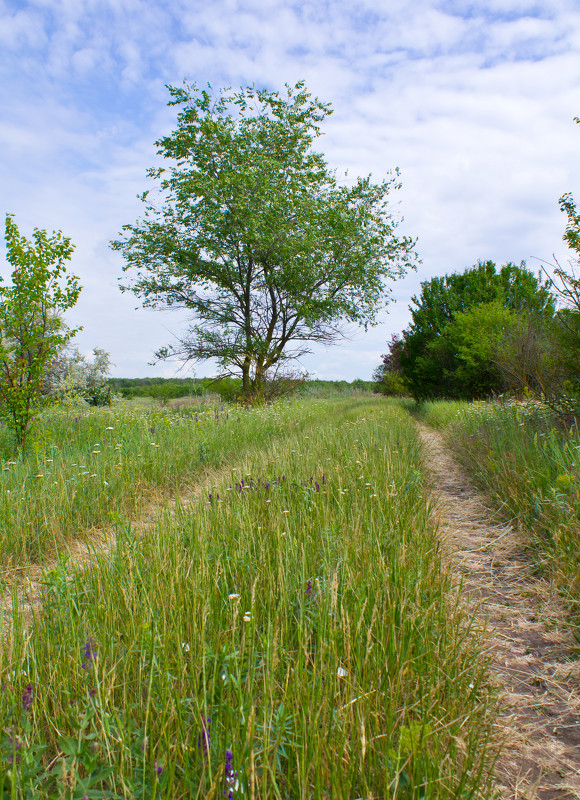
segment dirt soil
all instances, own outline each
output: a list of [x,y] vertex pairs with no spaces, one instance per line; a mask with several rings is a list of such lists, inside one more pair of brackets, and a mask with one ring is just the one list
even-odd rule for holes
[[522,800],[530,798],[545,800],[580,798],[580,659],[579,646],[567,621],[566,609],[556,590],[549,582],[534,575],[532,561],[525,551],[525,534],[501,525],[481,494],[475,490],[464,471],[453,458],[440,433],[419,425],[435,490],[439,495],[440,530],[447,554],[463,584],[463,598],[487,619],[487,640],[491,661],[492,678],[501,688],[504,713],[498,721],[504,744],[496,765],[495,780],[498,797]]

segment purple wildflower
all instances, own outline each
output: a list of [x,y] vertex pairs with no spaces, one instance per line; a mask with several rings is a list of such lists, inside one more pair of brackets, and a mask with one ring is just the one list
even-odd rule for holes
[[97,690],[94,688],[89,690],[89,695],[92,699],[93,698],[97,695]]
[[312,580],[309,579],[307,583],[306,594],[309,598],[312,598],[313,592]]
[[207,717],[208,718],[202,718],[202,729],[198,736],[198,748],[204,760],[207,759],[211,745],[211,741],[209,729],[211,722],[211,718]]
[[226,787],[221,794],[225,795],[227,790],[227,796],[228,800],[232,800],[238,773],[232,769],[233,752],[230,749],[226,750],[226,755],[224,775]]
[[160,765],[157,764],[159,763],[155,760],[154,764],[154,768],[158,776],[160,776],[161,775],[163,771],[163,767]]
[[97,656],[96,650],[92,642],[90,640],[85,643],[82,648],[82,652],[84,659],[83,663],[81,665],[82,669],[86,670],[90,670],[91,663],[95,661]]
[[22,707],[25,712],[29,711],[32,705],[34,698],[34,692],[32,684],[26,686],[22,696]]

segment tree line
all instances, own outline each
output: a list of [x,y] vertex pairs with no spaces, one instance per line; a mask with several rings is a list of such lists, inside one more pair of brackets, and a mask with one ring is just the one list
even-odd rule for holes
[[[280,93],[252,87],[218,91],[185,83],[182,87],[169,86],[169,105],[177,107],[177,127],[155,143],[162,163],[146,173],[153,185],[142,194],[144,217],[126,226],[111,245],[124,259],[120,290],[133,292],[148,307],[163,309],[188,309],[192,322],[173,344],[159,347],[156,359],[176,358],[187,364],[214,359],[223,390],[246,402],[264,402],[300,387],[306,378],[293,364],[317,343],[331,344],[340,341],[349,325],[373,326],[390,300],[391,284],[419,264],[414,238],[398,235],[399,216],[391,210],[391,196],[402,187],[397,168],[378,183],[367,176],[340,180],[314,145],[332,108],[309,94],[302,81]],[[521,265],[481,262],[464,273],[426,281],[414,302],[411,327],[393,341],[377,375],[384,391],[423,397],[483,397],[514,385],[556,402],[557,397],[575,398],[580,393],[577,366],[579,287],[575,274],[556,267],[553,279],[541,279]],[[13,429],[18,449],[24,452],[27,433],[46,396],[63,399],[73,388],[90,403],[108,402],[108,354],[96,349],[90,362],[69,345],[76,332],[65,324],[63,314],[76,303],[81,289],[78,278],[64,269],[75,248],[64,234],[35,229],[31,241],[21,235],[11,214],[6,215],[7,260],[12,267],[11,283],[0,281],[0,417]],[[572,195],[565,195],[560,202],[569,219],[565,240],[580,253],[580,221]]]

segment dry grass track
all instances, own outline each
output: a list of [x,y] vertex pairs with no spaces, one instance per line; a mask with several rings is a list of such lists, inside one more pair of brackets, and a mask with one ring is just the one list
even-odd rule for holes
[[506,740],[496,766],[496,786],[500,797],[521,800],[534,797],[544,800],[580,798],[580,663],[576,651],[578,645],[566,623],[565,609],[555,590],[548,582],[533,575],[531,561],[526,555],[522,536],[511,528],[499,525],[492,512],[448,451],[440,433],[420,425],[420,431],[426,450],[435,488],[440,496],[439,512],[441,533],[448,553],[463,584],[462,590],[467,602],[478,604],[478,613],[486,617],[493,674],[502,691],[504,714],[498,721],[500,736]]

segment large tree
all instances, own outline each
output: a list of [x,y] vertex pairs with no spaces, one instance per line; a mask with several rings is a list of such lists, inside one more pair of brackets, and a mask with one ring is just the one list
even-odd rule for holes
[[172,345],[161,349],[156,356],[194,360],[217,359],[223,374],[241,374],[244,394],[260,393],[267,374],[288,360],[308,353],[313,342],[333,343],[342,335],[341,323],[374,324],[378,310],[388,299],[388,281],[403,275],[416,259],[413,240],[395,233],[398,221],[388,207],[389,192],[400,188],[397,170],[380,184],[363,177],[340,184],[322,156],[311,148],[320,131],[320,123],[332,112],[329,106],[311,97],[301,82],[281,94],[249,87],[236,92],[201,90],[194,85],[169,88],[172,104],[179,108],[176,130],[156,143],[159,155],[170,163],[147,171],[157,183],[157,196],[144,192],[145,216],[134,225],[124,226],[125,238],[111,244],[122,252],[132,280],[121,287],[133,291],[149,307],[190,309],[193,319],[191,328]]

